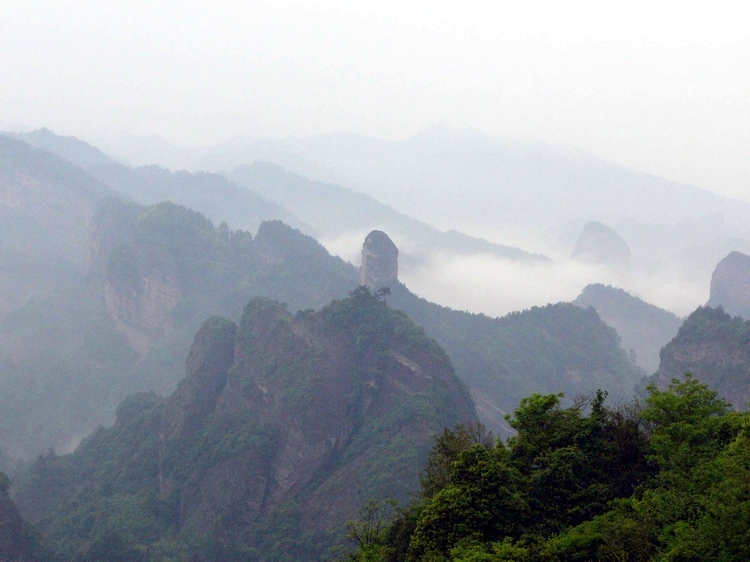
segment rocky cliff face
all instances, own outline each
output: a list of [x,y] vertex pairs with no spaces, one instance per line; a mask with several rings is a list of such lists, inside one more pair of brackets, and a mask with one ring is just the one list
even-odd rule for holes
[[185,296],[184,283],[175,259],[174,250],[159,241],[138,236],[138,219],[148,209],[139,205],[108,198],[100,204],[94,216],[92,232],[87,249],[87,269],[91,284],[101,291],[105,310],[119,332],[126,337],[131,347],[141,355],[145,354],[154,342],[175,328],[173,312]]
[[[403,499],[417,486],[418,463],[431,447],[431,434],[446,425],[475,420],[474,408],[466,389],[456,378],[446,355],[402,314],[391,310],[367,292],[359,292],[349,299],[333,303],[321,312],[292,316],[282,305],[264,299],[252,301],[246,308],[236,336],[233,360],[230,365],[232,323],[215,319],[200,329],[188,361],[188,377],[169,401],[161,431],[160,481],[162,497],[178,492],[181,527],[201,532],[227,532],[227,526],[246,537],[264,521],[274,521],[282,511],[292,509],[305,532],[330,533],[340,529],[370,497],[395,497]],[[194,463],[173,462],[175,450],[183,450],[188,439],[201,458]]]
[[128,340],[133,349],[141,354],[146,353],[153,342],[171,331],[175,329],[174,311],[183,298],[182,284],[172,257],[161,248],[135,245],[130,248],[118,248],[118,252],[109,256],[127,261],[130,271],[118,271],[118,266],[111,261],[106,272],[103,289],[105,309],[117,328]]
[[591,221],[585,225],[581,234],[577,240],[571,258],[590,263],[599,264],[614,267],[628,269],[630,264],[630,250],[626,242],[611,228],[599,222]]
[[[253,560],[320,560],[343,536],[346,521],[355,518],[369,499],[396,498],[404,503],[418,487],[418,475],[433,444],[433,436],[445,427],[477,420],[467,388],[456,378],[446,353],[403,313],[392,309],[362,286],[348,298],[330,303],[319,312],[307,311],[292,315],[283,304],[259,297],[246,305],[239,325],[217,316],[205,322],[196,336],[186,364],[186,377],[166,402],[153,394],[136,394],[119,404],[115,427],[97,430],[70,456],[42,455],[27,471],[17,493],[20,508],[51,537],[65,537],[56,545],[68,560],[82,552],[94,552],[105,530],[118,533],[117,549],[132,552],[156,549],[173,559],[244,560],[251,551]],[[77,522],[96,512],[96,520],[82,532]]]
[[332,298],[343,295],[356,284],[356,273],[350,265],[329,255],[315,240],[278,221],[262,222],[255,238],[245,231],[230,231],[225,224],[216,228],[202,214],[168,202],[148,207],[108,199],[101,205],[95,217],[93,233],[88,250],[89,276],[96,291],[101,291],[107,313],[134,349],[143,354],[165,335],[189,325],[193,334],[200,319],[215,314],[228,314],[242,306],[252,296],[259,294],[283,301],[300,308],[320,306]]
[[177,438],[193,436],[215,409],[216,403],[226,384],[228,372],[234,360],[235,340],[237,326],[232,322],[220,317],[215,317],[204,322],[196,337],[186,362],[187,376],[168,400],[167,407],[169,414],[166,416],[160,432],[160,440],[164,442]]
[[732,318],[720,308],[700,307],[685,320],[676,337],[662,349],[659,369],[656,374],[656,382],[659,387],[666,388],[672,378],[680,378],[687,372],[706,383],[722,397],[738,409],[746,410],[750,401],[750,323],[737,317]]
[[750,319],[750,256],[739,252],[731,252],[717,264],[712,276],[710,290],[710,296],[707,306],[713,307],[722,306],[727,313]]
[[379,289],[398,280],[398,249],[386,233],[375,229],[366,237],[363,245],[359,284],[370,288]]

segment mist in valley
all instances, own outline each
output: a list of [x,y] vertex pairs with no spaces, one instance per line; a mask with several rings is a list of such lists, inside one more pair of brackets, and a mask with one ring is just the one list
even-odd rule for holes
[[[554,553],[579,559],[635,550],[616,542],[636,524],[646,561],[684,538],[700,559],[711,559],[712,521],[663,512],[630,501],[635,489],[660,494],[660,474],[695,465],[695,473],[667,475],[694,487],[676,492],[717,516],[746,470],[746,412],[750,394],[750,134],[749,9],[585,2],[563,7],[544,2],[260,2],[241,5],[28,3],[4,8],[0,20],[0,436],[0,518],[16,542],[0,534],[0,557],[22,561],[313,560],[416,560],[429,550],[457,561],[502,554],[523,560]],[[455,536],[421,514],[446,511],[448,520],[474,521],[471,510],[456,516],[442,497],[473,498],[472,461],[479,458],[517,499],[496,505],[485,535],[449,545],[440,537]],[[678,461],[653,404],[704,396],[705,413],[680,422],[702,424]],[[356,545],[357,518],[374,515],[392,528]],[[677,538],[656,532],[664,522],[688,530]],[[533,482],[551,458],[547,474],[553,494]],[[388,498],[414,508],[406,524]],[[702,473],[729,475],[725,480],[698,481]]]

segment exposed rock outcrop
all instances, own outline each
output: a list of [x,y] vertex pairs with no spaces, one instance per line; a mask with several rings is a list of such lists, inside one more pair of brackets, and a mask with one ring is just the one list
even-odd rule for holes
[[[430,448],[432,434],[445,426],[477,419],[468,391],[457,379],[444,352],[401,313],[393,311],[367,291],[357,290],[351,298],[333,303],[321,312],[292,315],[281,304],[265,299],[250,301],[234,339],[231,321],[210,319],[199,332],[188,360],[188,377],[169,400],[161,429],[160,489],[163,497],[179,490],[179,519],[184,528],[210,533],[228,525],[251,529],[258,517],[271,517],[281,509],[294,508],[305,531],[330,532],[352,518],[370,497],[405,497],[417,487],[418,459],[424,459]],[[196,455],[194,462],[183,458],[174,467],[175,451],[184,451],[187,444]],[[232,522],[223,515],[233,513]]]
[[685,320],[676,337],[662,349],[660,367],[656,374],[656,384],[661,388],[666,388],[672,378],[681,378],[686,372],[691,374],[718,392],[719,396],[731,403],[736,409],[745,410],[750,402],[750,343],[750,323],[738,317],[732,318],[720,308],[700,307]]
[[356,282],[356,270],[339,258],[332,257],[317,241],[278,221],[268,221],[261,224],[255,237],[244,231],[231,231],[225,223],[216,228],[203,215],[167,201],[148,207],[111,199],[103,202],[96,215],[93,234],[88,251],[88,273],[92,290],[101,293],[107,313],[135,351],[142,355],[164,340],[164,336],[188,328],[194,333],[202,319],[215,314],[228,314],[242,306],[251,296],[260,294],[283,301],[297,308],[320,306],[332,298],[344,295]]
[[750,319],[750,256],[736,251],[729,254],[719,262],[713,273],[710,288],[710,296],[707,306],[713,307],[722,306],[728,314],[741,316],[746,319]]
[[625,269],[629,268],[631,255],[629,247],[619,234],[609,227],[596,221],[591,221],[586,224],[577,240],[572,254],[572,258],[580,261]]
[[385,232],[374,230],[368,234],[363,245],[359,284],[371,288],[378,289],[398,280],[398,249]]
[[216,407],[216,403],[226,384],[228,371],[234,361],[235,339],[237,327],[235,323],[220,317],[214,317],[204,323],[195,338],[186,362],[186,377],[168,400],[167,411],[159,438],[164,441],[193,435],[203,424]]
[[[128,340],[133,349],[141,354],[145,353],[155,340],[175,328],[173,312],[183,298],[178,272],[173,259],[162,248],[137,246],[133,248],[118,248],[119,252],[111,254],[104,283],[104,304],[106,310],[118,329]],[[118,259],[125,263],[115,263]]]

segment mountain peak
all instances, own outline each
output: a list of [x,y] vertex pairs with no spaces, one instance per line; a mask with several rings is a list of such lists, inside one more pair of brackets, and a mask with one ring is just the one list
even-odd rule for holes
[[711,307],[722,306],[730,314],[750,318],[750,256],[734,250],[721,260],[717,265],[712,275],[710,289],[710,297],[707,305]]
[[375,288],[380,288],[390,283],[398,280],[398,249],[386,233],[378,230],[372,230],[365,239],[362,251],[362,261],[360,269],[360,285]]
[[571,257],[584,262],[595,263],[627,269],[630,263],[630,249],[627,244],[615,230],[601,223],[594,221],[590,221],[584,227],[582,232],[577,240]]

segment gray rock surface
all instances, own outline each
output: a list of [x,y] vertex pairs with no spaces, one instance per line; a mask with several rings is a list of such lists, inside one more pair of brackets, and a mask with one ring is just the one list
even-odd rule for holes
[[611,228],[599,222],[591,221],[586,224],[577,240],[571,258],[581,261],[626,269],[629,268],[631,253],[627,244],[620,235]]
[[381,288],[391,282],[398,280],[398,249],[386,233],[375,229],[366,237],[363,245],[359,284],[375,289]]
[[729,254],[719,262],[713,273],[710,288],[710,296],[707,306],[713,307],[722,306],[727,313],[733,316],[740,316],[750,320],[750,256],[736,251]]

